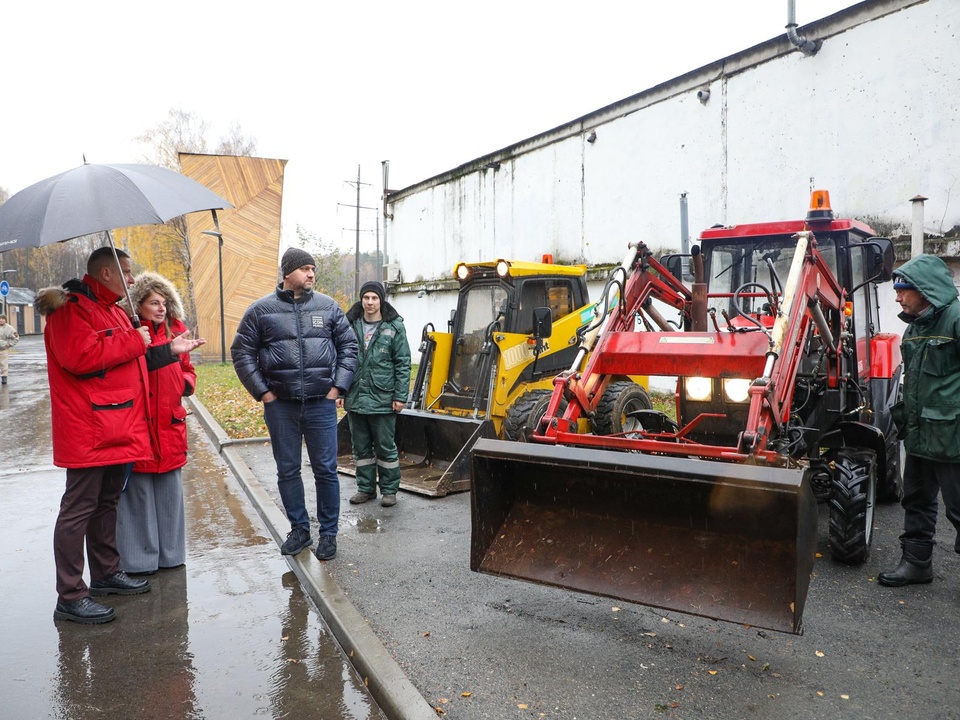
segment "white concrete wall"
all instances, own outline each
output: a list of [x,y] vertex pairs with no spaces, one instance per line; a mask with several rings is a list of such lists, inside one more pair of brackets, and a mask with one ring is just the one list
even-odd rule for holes
[[[389,222],[392,261],[399,263],[404,284],[449,277],[456,261],[504,258],[535,260],[548,251],[559,262],[615,263],[622,259],[628,241],[642,240],[655,249],[679,249],[679,196],[687,192],[691,238],[710,225],[798,218],[805,214],[811,185],[829,189],[836,215],[896,224],[909,233],[913,195],[926,195],[926,232],[943,232],[960,223],[960,0],[875,0],[801,29],[803,35],[824,41],[818,54],[807,58],[781,37],[748,49],[556,129],[501,150],[397,193],[391,204],[393,220]],[[400,292],[391,299],[406,319],[414,351],[423,321],[444,325],[456,298],[451,292],[417,298],[416,292]],[[709,87],[710,99],[701,104],[696,92]],[[900,332],[898,323],[884,323],[884,329]],[[500,169],[483,167],[496,160]]]

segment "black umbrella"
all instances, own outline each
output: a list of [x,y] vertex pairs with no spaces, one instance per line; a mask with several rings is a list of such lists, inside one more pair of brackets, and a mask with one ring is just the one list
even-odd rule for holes
[[117,228],[153,224],[162,224],[173,218],[195,211],[233,208],[231,204],[201,184],[183,175],[161,167],[141,164],[86,164],[41,181],[15,194],[0,206],[0,252],[20,248],[39,247],[98,232],[105,232],[116,257],[116,251],[110,231]]

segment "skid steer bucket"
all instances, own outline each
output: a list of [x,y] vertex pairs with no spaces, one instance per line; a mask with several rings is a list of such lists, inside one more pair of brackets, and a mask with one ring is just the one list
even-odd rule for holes
[[[401,489],[425,495],[438,497],[470,489],[470,452],[478,438],[491,438],[496,436],[492,423],[488,421],[424,411],[406,409],[397,416],[396,440],[400,456],[401,472]],[[338,423],[338,471],[356,476],[356,468],[351,449],[351,435],[348,420],[345,415]]]
[[798,634],[815,554],[817,523],[816,501],[801,471],[705,460],[480,439],[472,450],[472,514],[471,569],[731,622]]

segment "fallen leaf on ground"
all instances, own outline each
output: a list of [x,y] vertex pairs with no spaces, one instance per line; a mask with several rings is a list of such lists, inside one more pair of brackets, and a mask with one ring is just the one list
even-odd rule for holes
[[823,652],[818,650],[818,651],[814,652],[817,657],[824,657],[825,655]]
[[465,697],[464,698],[473,696],[472,695],[472,693],[468,691],[465,691],[461,693],[461,697]]

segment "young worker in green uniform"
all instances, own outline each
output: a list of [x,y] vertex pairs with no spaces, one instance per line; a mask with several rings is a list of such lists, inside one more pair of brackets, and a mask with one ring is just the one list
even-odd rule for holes
[[355,461],[358,492],[349,499],[351,504],[361,504],[375,498],[379,484],[382,506],[395,506],[401,477],[398,451],[395,438],[396,416],[403,409],[409,393],[410,352],[402,319],[390,303],[386,302],[384,285],[377,281],[368,281],[360,289],[360,300],[351,307],[346,316],[359,341],[358,365],[352,385],[345,399],[338,400],[338,406],[346,408]]

